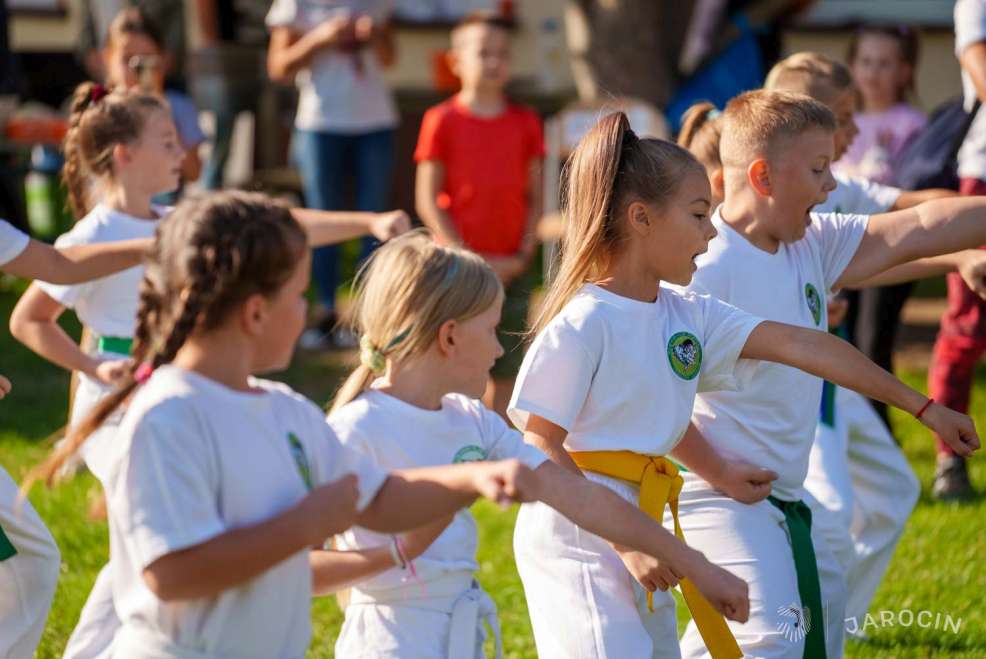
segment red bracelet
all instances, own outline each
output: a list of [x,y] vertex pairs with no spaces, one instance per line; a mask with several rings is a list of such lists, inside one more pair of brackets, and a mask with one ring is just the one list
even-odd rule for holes
[[914,415],[916,419],[920,419],[923,414],[934,401],[933,398],[929,398],[927,401],[915,415]]

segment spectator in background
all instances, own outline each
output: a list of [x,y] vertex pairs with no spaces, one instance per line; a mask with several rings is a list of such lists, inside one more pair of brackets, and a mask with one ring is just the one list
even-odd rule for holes
[[185,2],[181,0],[83,0],[80,4],[82,24],[78,45],[78,57],[92,81],[104,79],[106,74],[101,49],[106,42],[111,22],[124,8],[138,7],[160,30],[162,49],[170,54],[171,58],[167,73],[166,87],[185,91],[185,56],[186,50],[185,27]]
[[[145,91],[165,97],[169,104],[175,126],[185,154],[182,166],[181,184],[197,181],[201,172],[201,161],[198,154],[198,147],[206,140],[198,122],[198,111],[190,97],[179,91],[165,89],[165,74],[171,57],[164,47],[164,42],[157,26],[139,8],[131,7],[121,11],[111,22],[102,52],[102,67],[106,75],[105,79],[108,87],[141,88]],[[178,193],[154,201],[167,205],[176,203]]]
[[[929,372],[928,394],[938,402],[958,411],[968,410],[975,366],[986,349],[986,303],[969,288],[956,273],[946,275],[948,290],[948,308],[942,318]],[[977,99],[986,102],[986,0],[958,0],[954,7],[955,52],[961,66],[965,109],[971,112]],[[958,153],[958,175],[960,179],[960,193],[964,195],[986,195],[986,112],[979,111],[969,129]],[[937,465],[933,494],[938,500],[970,499],[974,493],[969,477],[965,459],[957,455],[939,438]]]
[[918,34],[908,26],[865,26],[855,32],[849,46],[847,59],[857,90],[857,111],[854,118],[859,132],[846,153],[832,168],[849,176],[864,178],[881,184],[894,184],[894,163],[903,149],[927,124],[926,115],[907,101],[914,90],[914,78],[919,52]]
[[[389,24],[392,3],[388,0],[274,0],[266,19],[271,34],[267,60],[270,79],[283,82],[295,80],[300,90],[292,154],[301,174],[306,206],[324,210],[344,208],[344,184],[350,175],[355,178],[355,206],[359,211],[382,211],[388,206],[393,174],[395,129],[398,122],[398,113],[382,76],[382,68],[395,60],[394,44]],[[308,350],[355,346],[351,336],[337,327],[336,292],[339,282],[339,246],[316,248],[313,257],[313,276],[319,297],[314,326],[301,335],[300,345]],[[363,239],[363,257],[373,249],[373,240]]]
[[487,258],[506,290],[498,336],[505,351],[491,371],[491,381],[483,400],[487,406],[504,416],[523,356],[522,337],[527,328],[527,316],[531,285],[527,273],[537,244],[535,231],[541,212],[543,141],[541,120],[533,110],[510,102],[503,93],[510,76],[510,25],[495,15],[483,12],[469,15],[452,31],[452,68],[463,83],[459,94],[425,112],[417,147],[416,209],[440,243],[467,247]]
[[210,110],[215,118],[215,134],[209,159],[205,164],[201,180],[204,188],[216,190],[223,188],[223,174],[229,155],[236,118],[242,112],[252,112],[256,115],[258,108],[258,90],[265,84],[260,63],[266,54],[268,39],[264,18],[270,6],[270,0],[196,0],[196,11],[203,48],[196,56],[196,76],[193,82],[196,96],[205,109]]

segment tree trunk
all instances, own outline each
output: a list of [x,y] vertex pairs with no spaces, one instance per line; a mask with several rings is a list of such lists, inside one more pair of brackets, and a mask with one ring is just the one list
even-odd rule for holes
[[686,35],[693,3],[686,0],[568,0],[566,8],[566,28],[576,86],[583,101],[596,101],[618,96],[634,96],[662,108],[666,106],[677,84],[677,64]]

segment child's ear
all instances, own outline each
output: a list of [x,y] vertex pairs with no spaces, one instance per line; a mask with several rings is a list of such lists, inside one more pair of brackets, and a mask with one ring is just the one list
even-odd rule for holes
[[639,201],[630,203],[627,209],[627,218],[631,229],[645,236],[650,231],[652,222],[646,205]]
[[129,148],[126,144],[118,143],[112,147],[112,156],[114,164],[119,165],[128,165],[131,161],[131,153]]
[[258,336],[264,333],[269,316],[268,306],[269,302],[267,298],[259,294],[254,294],[247,298],[241,307],[239,312],[241,326],[246,333],[250,336]]
[[445,321],[439,328],[438,335],[438,346],[440,353],[444,356],[449,356],[456,346],[455,334],[457,327],[457,322],[453,319]]
[[714,199],[720,201],[724,199],[724,177],[723,168],[719,167],[712,171],[709,177],[712,195]]
[[758,158],[751,163],[747,170],[747,175],[748,181],[757,194],[761,196],[770,196],[772,192],[772,186],[769,174],[769,169],[767,161],[762,158]]

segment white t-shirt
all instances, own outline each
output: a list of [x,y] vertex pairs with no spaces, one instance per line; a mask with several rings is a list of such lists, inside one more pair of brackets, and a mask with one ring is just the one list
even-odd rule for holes
[[[45,293],[65,307],[74,309],[80,321],[99,336],[128,338],[134,335],[139,297],[139,287],[144,271],[143,266],[137,266],[103,278],[80,284],[68,285],[58,285],[40,282],[38,284]],[[58,238],[55,245],[59,247],[110,242],[153,237],[159,220],[141,219],[118,212],[99,203],[68,232]],[[170,212],[171,208],[154,206],[153,211],[162,218]]]
[[[697,259],[698,269],[688,290],[714,295],[745,311],[775,321],[827,332],[826,295],[857,252],[868,219],[868,215],[814,214],[804,238],[792,244],[781,244],[774,255],[757,248],[723,221],[717,209],[712,218],[719,236],[710,242],[708,252]],[[692,420],[708,440],[724,454],[776,471],[781,477],[773,484],[773,495],[785,500],[800,500],[821,399],[822,379],[792,367],[766,361],[759,364],[749,385],[741,391],[699,393]]]
[[21,254],[27,247],[30,240],[29,236],[14,227],[4,220],[0,220],[0,265],[3,265],[13,260]]
[[[445,395],[440,410],[426,410],[379,391],[370,390],[329,416],[328,421],[343,445],[367,457],[378,466],[389,471],[485,460],[518,459],[534,470],[547,458],[541,451],[524,443],[522,435],[478,401],[456,394]],[[473,572],[480,569],[475,557],[477,545],[477,525],[470,512],[464,509],[457,512],[452,522],[427,550],[414,563],[419,576],[424,581],[455,571]],[[339,549],[355,549],[387,545],[391,538],[354,526],[340,538]],[[407,587],[405,572],[394,568],[361,583],[356,589],[369,593]]]
[[[967,48],[977,43],[986,41],[986,0],[957,0],[954,7],[955,55],[959,58]],[[986,181],[986,110],[981,110],[977,114],[958,153],[958,174],[960,178],[974,178]],[[970,112],[976,100],[976,91],[971,77],[963,70],[961,74],[965,109]]]
[[617,295],[595,285],[585,285],[534,340],[523,361],[508,409],[512,421],[522,430],[533,413],[567,430],[565,448],[570,451],[627,450],[646,455],[665,455],[677,444],[688,425],[696,392],[742,388],[755,370],[756,362],[738,359],[748,337],[761,320],[714,298],[678,292],[662,286],[655,302],[644,302]]
[[864,179],[833,172],[837,185],[835,189],[829,193],[825,202],[814,207],[812,212],[819,213],[845,213],[871,215],[888,212],[893,206],[903,191],[899,188],[884,185]]
[[261,523],[295,505],[307,495],[306,477],[314,487],[353,472],[359,479],[359,510],[371,503],[387,474],[351,450],[341,446],[316,405],[284,385],[257,379],[250,384],[264,391],[249,393],[232,390],[199,374],[165,365],[136,393],[116,437],[118,449],[107,483],[114,602],[124,627],[140,629],[209,656],[265,659],[304,658],[311,636],[311,572],[305,548],[255,578],[212,597],[165,603],[153,595],[142,579],[142,570],[166,554],[195,546],[229,530]]
[[[392,128],[398,124],[397,111],[382,75],[380,64],[371,48],[364,48],[356,53],[346,53],[336,49],[327,49],[316,52],[307,67],[297,74],[296,83],[300,91],[295,126],[302,130],[346,133],[350,134]],[[392,10],[392,0],[274,0],[265,21],[269,29],[288,27],[299,35],[306,33],[328,19],[343,15],[369,15],[378,21],[386,21]]]

